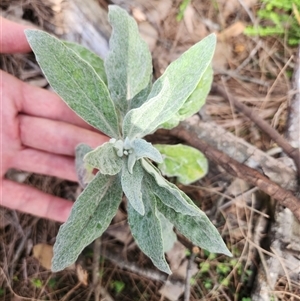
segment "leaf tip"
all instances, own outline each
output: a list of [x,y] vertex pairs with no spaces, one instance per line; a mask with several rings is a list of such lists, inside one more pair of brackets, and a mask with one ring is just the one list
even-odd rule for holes
[[172,272],[167,262],[164,260],[164,264],[157,265],[155,264],[157,263],[153,262],[155,266],[161,270],[162,271],[169,275],[173,274],[172,273]]
[[233,255],[229,250],[227,247],[224,252],[223,250],[223,254],[229,257],[233,257]]
[[210,34],[206,37],[214,41],[215,43],[217,40],[217,35],[214,33],[212,33]]
[[51,267],[51,271],[55,273],[56,272],[58,272],[64,269],[65,268],[61,268],[61,266],[56,262],[54,258],[52,260]]
[[25,28],[24,33],[28,42],[30,42],[31,37],[32,38],[34,34],[37,30],[31,29],[26,29]]
[[146,215],[145,214],[145,210],[144,206],[139,207],[141,208],[137,208],[137,207],[133,209],[137,210],[138,213],[142,216]]
[[172,275],[172,272],[168,266],[168,269],[167,270],[163,270],[163,272],[167,273],[168,275]]
[[233,254],[230,252],[222,238],[220,236],[220,240],[221,240],[218,247],[216,247],[216,246],[210,249],[207,250],[211,252],[212,253],[216,253],[223,254],[229,257],[233,257]]
[[24,32],[26,35],[31,33],[37,30],[33,29],[25,29]]
[[24,33],[27,39],[31,38],[35,35],[39,33],[46,33],[41,30],[35,29],[26,29],[25,28]]

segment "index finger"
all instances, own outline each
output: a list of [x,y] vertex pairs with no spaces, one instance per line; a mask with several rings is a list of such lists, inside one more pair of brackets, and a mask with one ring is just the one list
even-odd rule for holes
[[27,41],[24,31],[26,29],[32,28],[32,27],[25,25],[19,24],[6,19],[0,16],[0,53],[23,53],[32,51]]

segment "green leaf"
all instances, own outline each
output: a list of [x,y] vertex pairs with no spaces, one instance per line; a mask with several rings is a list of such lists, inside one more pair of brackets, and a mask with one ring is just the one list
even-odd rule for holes
[[196,88],[207,69],[210,65],[214,52],[216,41],[216,36],[211,34],[185,52],[175,61],[170,64],[164,73],[154,84],[146,102],[138,108],[130,110],[125,117],[123,123],[123,133],[130,138],[138,137],[142,137],[152,132],[164,123],[172,118],[181,107]]
[[139,92],[138,94],[134,96],[130,103],[130,108],[129,106],[128,111],[132,109],[140,107],[142,104],[146,102],[149,94],[152,88],[152,76],[147,87]]
[[150,163],[143,159],[141,161],[143,167],[147,172],[144,176],[145,179],[151,186],[154,194],[159,197],[163,201],[166,206],[168,206],[177,212],[187,215],[193,216],[197,216],[200,210],[178,187],[173,184],[169,182],[160,175],[158,170]]
[[60,227],[54,247],[54,256],[52,260],[52,271],[59,271],[75,262],[77,258],[84,248],[103,233],[109,225],[117,210],[122,198],[122,189],[119,177],[118,176],[110,177],[112,176],[103,175],[98,172],[94,179],[89,184],[78,198],[73,207],[70,216],[67,221]]
[[114,175],[120,172],[122,168],[122,158],[118,156],[115,149],[113,144],[109,142],[108,142],[98,147],[94,150],[90,152],[84,157],[84,161],[95,168],[99,169],[100,173],[110,175]]
[[173,128],[179,124],[179,122],[184,120],[189,117],[198,112],[205,103],[207,96],[210,92],[211,86],[213,79],[213,70],[211,66],[208,67],[201,78],[196,88],[188,98],[179,110],[175,114],[172,118],[165,123],[160,126],[167,129]]
[[104,62],[99,56],[90,50],[83,46],[79,44],[67,41],[64,41],[64,43],[67,47],[71,49],[83,60],[90,64],[90,65],[105,84],[107,85],[107,79],[105,71]]
[[167,252],[171,250],[177,240],[177,237],[174,231],[173,232],[174,225],[167,219],[165,217],[161,212],[157,211],[157,215],[160,221],[162,229],[163,245],[164,252]]
[[193,216],[185,215],[176,211],[169,207],[164,204],[162,199],[157,198],[157,208],[167,219],[173,223],[176,229],[196,245],[211,252],[216,253],[222,253],[228,256],[233,256],[227,248],[223,240],[218,231],[210,221],[206,215],[200,210],[197,216]]
[[119,132],[117,115],[112,101],[109,94],[107,87],[87,62],[79,58],[77,54],[63,43],[54,37],[44,32],[37,30],[25,30],[26,35],[29,43],[36,56],[37,60],[47,79],[54,90],[58,93],[71,109],[87,122],[107,135],[116,138],[120,136]]
[[163,159],[159,151],[150,143],[143,139],[134,139],[132,143],[133,148],[136,156],[136,160],[146,157],[158,163],[164,162],[163,161]]
[[165,259],[164,252],[161,223],[157,215],[156,200],[154,195],[151,191],[151,187],[148,187],[146,183],[143,183],[142,191],[143,201],[145,208],[145,212],[144,216],[140,215],[131,205],[128,201],[128,222],[130,226],[132,234],[137,244],[144,253],[150,258],[155,266],[159,269],[169,274],[171,273],[170,269]]
[[123,130],[124,136],[131,138],[129,139],[141,138],[155,130],[156,127],[152,128],[151,123],[159,121],[161,116],[163,117],[162,113],[161,113],[171,95],[168,79],[166,79],[163,87],[159,94],[143,104],[141,107],[131,110],[125,115],[123,123]]
[[186,185],[190,184],[196,181],[205,176],[208,170],[208,162],[205,156],[198,150],[192,147],[180,144],[174,145],[168,145],[158,144],[154,146],[159,150],[162,155],[164,160],[163,163],[158,164],[158,168],[160,169],[163,174],[169,177],[178,177],[178,181],[183,184]]
[[144,170],[142,169],[141,164],[138,160],[133,168],[133,172],[131,174],[129,171],[127,167],[128,163],[126,158],[123,161],[123,165],[121,179],[122,188],[128,200],[131,205],[140,215],[144,215],[145,211],[143,202],[142,197],[142,182],[144,174]]
[[85,144],[81,143],[82,144],[77,145],[75,149],[75,167],[78,180],[82,188],[85,188],[88,183],[94,178],[93,169],[93,167],[85,163],[83,159],[85,155],[91,151],[93,151],[91,147]]
[[192,1],[190,0],[182,0],[180,5],[179,8],[179,12],[177,14],[176,19],[178,22],[182,20],[184,17],[184,16],[186,9],[190,3]]
[[148,87],[152,74],[152,58],[147,44],[140,37],[137,25],[134,19],[128,15],[126,11],[117,6],[109,6],[109,21],[113,29],[110,41],[110,51],[105,61],[105,65],[108,82],[108,86],[113,100],[116,106],[124,116],[131,106],[131,100],[140,92]]

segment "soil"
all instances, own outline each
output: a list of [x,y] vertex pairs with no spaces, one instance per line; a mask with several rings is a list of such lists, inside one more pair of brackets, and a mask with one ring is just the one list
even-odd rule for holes
[[[209,171],[204,178],[189,186],[179,185],[210,218],[222,235],[234,257],[230,258],[193,248],[184,238],[179,236],[179,244],[166,255],[175,274],[169,279],[154,268],[150,260],[142,254],[134,243],[127,225],[125,203],[121,207],[112,224],[103,236],[85,249],[75,265],[59,273],[52,273],[49,269],[52,253],[52,247],[60,224],[0,207],[0,300],[147,300],[152,301],[165,300],[268,300],[255,297],[255,290],[261,276],[260,270],[263,265],[265,274],[269,273],[263,254],[271,252],[270,245],[275,236],[270,227],[275,218],[276,202],[268,196],[241,180],[234,178],[212,161]],[[214,73],[214,83],[220,85],[250,107],[280,133],[284,134],[286,129],[292,88],[291,74],[297,65],[297,49],[288,47],[282,38],[270,37],[248,37],[243,33],[245,26],[258,22],[256,12],[262,4],[257,0],[232,0],[200,1],[192,0],[179,20],[181,0],[159,0],[112,1],[100,0],[96,3],[103,12],[108,4],[115,3],[128,10],[137,21],[142,35],[148,43],[153,56],[154,78],[159,77],[170,63],[188,48],[211,32],[216,32],[218,43],[213,63]],[[204,121],[213,122],[265,152],[273,152],[276,158],[282,155],[276,144],[251,121],[219,95],[211,93],[208,97],[206,104],[199,114]],[[61,35],[64,21],[65,1],[57,0],[38,1],[2,0],[0,6],[2,15],[20,22],[30,22],[54,34]],[[74,201],[81,191],[77,184],[60,179],[10,170],[6,177]],[[49,88],[32,54],[19,55],[2,55],[0,61],[2,69],[29,83],[45,88]],[[300,300],[300,289],[299,280],[290,277],[288,273],[277,278],[272,288],[273,300]],[[148,138],[152,141],[168,143],[179,142],[170,136],[163,136],[158,133]],[[192,274],[187,285],[185,279],[188,274]],[[298,250],[294,256],[299,259],[300,254]],[[191,296],[187,299],[187,291]],[[171,179],[175,184],[177,179]]]

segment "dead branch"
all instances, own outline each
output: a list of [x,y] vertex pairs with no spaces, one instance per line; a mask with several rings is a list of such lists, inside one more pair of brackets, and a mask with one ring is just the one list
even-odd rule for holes
[[101,251],[101,238],[99,237],[94,241],[93,254],[93,260],[92,277],[93,289],[95,297],[94,298],[95,301],[100,301],[100,296],[102,296],[101,300],[111,301],[115,301],[114,300],[107,291],[101,284],[101,281],[99,275],[99,266]]
[[[190,299],[191,280],[192,276],[192,264],[194,261],[196,257],[197,254],[192,248],[191,253],[191,254],[188,262],[186,274],[185,285],[184,297],[184,301],[189,301]],[[199,251],[199,249],[196,250]]]
[[293,159],[297,169],[298,177],[300,180],[300,153],[299,148],[294,147],[282,136],[273,128],[257,114],[250,108],[237,100],[234,96],[230,95],[221,87],[214,83],[212,86],[212,91],[222,96],[226,100],[231,102],[235,107],[237,109],[244,114],[250,119],[264,132],[279,145],[288,156]]
[[175,285],[182,286],[184,285],[183,279],[174,279],[159,271],[154,269],[149,269],[141,268],[134,262],[129,262],[123,259],[120,255],[121,252],[115,252],[112,250],[107,250],[103,248],[101,250],[101,255],[115,264],[119,267],[119,268],[128,270],[128,271],[146,278],[153,281],[157,281],[165,283],[170,283]]
[[95,301],[100,301],[101,282],[99,280],[99,268],[100,256],[101,244],[101,240],[102,239],[98,238],[94,241],[93,252],[93,261],[92,278],[93,288],[95,295]]
[[203,140],[213,147],[233,158],[237,161],[250,167],[263,172],[269,179],[287,190],[295,191],[297,187],[295,171],[285,163],[269,155],[243,139],[236,136],[213,122],[202,121],[197,115],[196,115],[186,120],[186,121],[192,125],[197,133],[198,139]]
[[63,24],[61,30],[60,38],[70,41],[77,42],[90,49],[103,58],[108,54],[108,39],[111,33],[111,27],[108,22],[107,11],[99,5],[98,1],[90,0],[83,1],[79,0],[64,1],[63,14]]
[[296,147],[300,148],[300,47],[298,47],[298,54],[297,59],[296,68],[294,71],[292,83],[292,95],[289,104],[288,113],[287,128],[286,135],[289,142],[295,147]]
[[192,126],[185,122],[182,122],[179,126],[167,132],[171,135],[185,141],[190,145],[198,149],[204,153],[208,159],[219,165],[230,174],[243,180],[257,187],[275,199],[280,202],[280,204],[290,209],[298,220],[300,221],[300,200],[294,196],[291,192],[282,188],[255,170],[245,165],[240,163],[221,152],[199,138],[196,131]]
[[[284,209],[277,205],[274,216],[275,220],[271,225],[269,232],[272,238],[272,242],[270,248],[274,256],[267,255],[265,259],[261,253],[261,258],[266,261],[266,264],[262,265],[258,268],[258,274],[253,288],[251,297],[253,301],[269,300],[275,289],[276,283],[280,277],[286,277],[290,292],[292,288],[292,281],[299,281],[299,269],[300,265],[299,260],[294,254],[300,250],[300,223],[294,218],[289,210]],[[289,103],[286,136],[288,141],[295,147],[300,147],[300,142],[299,138],[300,132],[300,48],[299,46],[297,62],[292,81],[293,91],[294,92]]]

